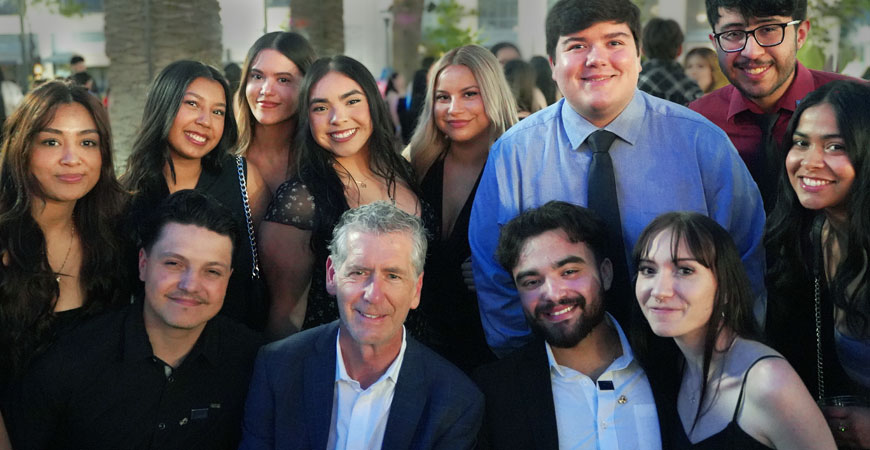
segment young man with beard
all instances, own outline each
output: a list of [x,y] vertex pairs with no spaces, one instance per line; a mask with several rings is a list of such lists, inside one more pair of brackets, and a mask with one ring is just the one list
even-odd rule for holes
[[607,245],[605,226],[591,210],[563,202],[552,201],[536,209],[527,210],[506,224],[502,229],[495,256],[514,279],[526,319],[537,339],[506,358],[478,370],[475,377],[486,398],[485,416],[479,444],[481,448],[565,449],[570,448],[627,449],[661,449],[661,439],[653,394],[646,376],[634,357],[626,337],[619,324],[603,307],[613,276],[612,262],[604,256]]
[[711,40],[717,52],[720,66],[731,84],[713,92],[689,104],[689,108],[703,115],[726,132],[743,159],[760,190],[767,212],[773,209],[779,168],[784,157],[777,149],[782,142],[786,127],[799,103],[808,93],[833,80],[851,78],[840,74],[807,69],[797,61],[796,53],[805,44],[810,29],[806,0],[706,0],[707,17],[712,29]]

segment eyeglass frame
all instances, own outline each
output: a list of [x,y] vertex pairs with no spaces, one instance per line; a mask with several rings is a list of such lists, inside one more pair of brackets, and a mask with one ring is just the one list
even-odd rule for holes
[[[785,38],[785,29],[790,26],[794,25],[798,25],[805,20],[797,19],[786,23],[774,23],[761,25],[751,30],[728,30],[718,33],[711,34],[711,38],[715,39],[718,46],[723,52],[730,53],[736,53],[744,50],[750,36],[750,34],[759,46],[769,48],[781,45]],[[782,37],[780,41],[775,44],[763,44],[759,42],[755,33],[760,29],[772,26],[777,26],[781,27],[782,33]],[[726,50],[722,45],[719,39],[723,34],[738,31],[745,33],[744,43],[740,48],[732,50]]]

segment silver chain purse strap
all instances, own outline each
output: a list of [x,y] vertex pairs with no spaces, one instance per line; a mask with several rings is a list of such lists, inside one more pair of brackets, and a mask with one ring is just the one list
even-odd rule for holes
[[822,342],[821,344],[821,316],[820,293],[820,281],[817,273],[814,280],[814,302],[815,324],[816,343],[817,363],[818,400],[825,398],[825,387],[823,371]]
[[236,162],[240,187],[242,196],[248,234],[252,257],[252,270],[251,275],[253,279],[260,279],[260,274],[258,253],[256,239],[254,232],[254,228],[244,172],[242,157],[236,155]]

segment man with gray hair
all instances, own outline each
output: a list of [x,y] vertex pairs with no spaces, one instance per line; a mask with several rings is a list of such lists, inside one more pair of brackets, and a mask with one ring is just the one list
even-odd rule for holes
[[245,411],[241,449],[366,448],[468,449],[473,447],[483,416],[483,395],[460,370],[406,334],[403,323],[409,311],[419,305],[426,248],[425,231],[420,220],[385,202],[377,202],[345,212],[334,231],[326,266],[327,291],[337,297],[340,319],[334,322],[301,332],[264,347],[258,356]]

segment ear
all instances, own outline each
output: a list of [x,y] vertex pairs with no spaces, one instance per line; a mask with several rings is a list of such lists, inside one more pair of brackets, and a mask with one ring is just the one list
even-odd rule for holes
[[416,283],[415,292],[410,305],[410,309],[416,309],[419,305],[420,301],[423,282],[423,273],[421,272]]
[[336,295],[337,287],[335,280],[336,268],[333,261],[331,256],[328,256],[326,263],[326,289],[329,294],[334,296]]
[[712,32],[708,36],[709,40],[710,40],[714,47],[714,48],[718,50],[718,47],[715,36]]
[[140,248],[138,256],[138,263],[139,277],[140,281],[145,281],[145,272],[146,274],[145,268],[147,264],[147,258],[148,260],[147,254],[144,248]]
[[796,30],[796,48],[797,50],[801,49],[806,42],[811,25],[809,19],[805,19],[805,20],[801,22]]
[[606,291],[610,289],[613,278],[613,267],[611,262],[609,258],[604,258],[602,262],[599,266],[599,270],[603,289]]
[[683,51],[683,47],[681,43],[678,47],[676,57],[679,58]]

